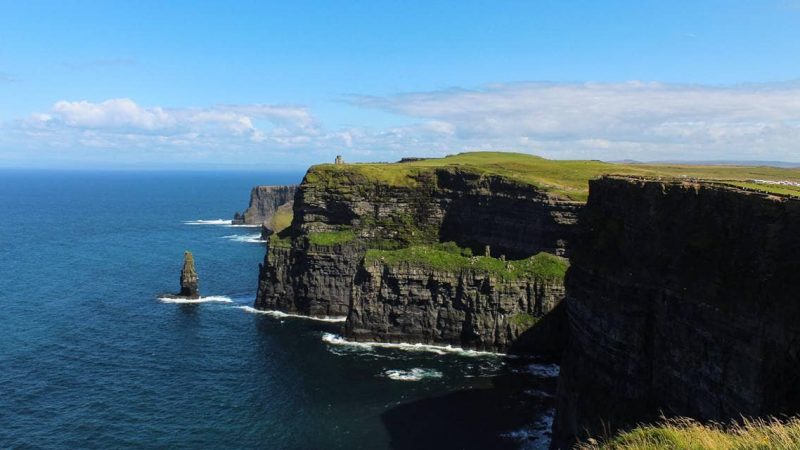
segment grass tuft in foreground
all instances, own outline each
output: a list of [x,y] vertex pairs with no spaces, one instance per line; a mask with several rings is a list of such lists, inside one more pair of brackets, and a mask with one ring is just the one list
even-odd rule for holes
[[730,424],[726,426],[715,424],[705,425],[691,419],[684,418],[666,419],[656,425],[643,425],[600,442],[593,441],[576,445],[577,450],[751,450],[764,449],[793,450],[800,448],[800,418],[796,417],[783,421],[774,418],[745,420],[743,424]]
[[506,261],[496,258],[484,256],[473,256],[471,250],[458,247],[455,243],[450,242],[441,244],[417,245],[395,250],[385,250],[369,249],[365,257],[367,263],[378,260],[391,266],[396,266],[402,263],[407,263],[436,270],[453,272],[468,269],[485,272],[502,279],[511,280],[527,278],[541,280],[562,280],[569,264],[566,259],[544,252],[522,260]]

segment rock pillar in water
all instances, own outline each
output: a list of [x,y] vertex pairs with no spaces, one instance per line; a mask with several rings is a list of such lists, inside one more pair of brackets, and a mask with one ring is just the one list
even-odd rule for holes
[[180,282],[181,290],[179,295],[183,297],[194,298],[199,298],[199,278],[196,272],[193,256],[190,251],[185,251],[184,256],[184,264],[181,273]]

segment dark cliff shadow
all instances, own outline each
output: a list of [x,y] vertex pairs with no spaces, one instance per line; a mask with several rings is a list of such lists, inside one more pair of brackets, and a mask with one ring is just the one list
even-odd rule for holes
[[400,405],[383,413],[381,418],[390,436],[390,448],[397,450],[447,449],[518,449],[524,444],[529,448],[548,448],[556,385],[556,377],[536,377],[525,370],[532,360],[509,359],[509,373],[492,378],[488,386],[461,390],[437,397],[423,399]]
[[400,405],[384,413],[381,418],[391,438],[391,448],[396,450],[441,449],[518,449],[523,445],[527,448],[549,448],[557,385],[558,366],[567,338],[565,305],[561,302],[515,341],[509,350],[510,354],[528,356],[506,357],[504,373],[487,380],[484,386],[456,391],[442,396],[423,399]]

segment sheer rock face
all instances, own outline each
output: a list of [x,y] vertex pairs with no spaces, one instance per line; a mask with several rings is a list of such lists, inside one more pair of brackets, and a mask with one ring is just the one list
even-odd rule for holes
[[[311,169],[297,191],[291,227],[287,231],[291,243],[283,246],[270,245],[260,272],[256,307],[313,315],[350,315],[345,330],[352,339],[442,343],[498,350],[507,349],[522,332],[522,327],[508,325],[509,317],[519,313],[543,315],[564,295],[560,282],[545,286],[534,283],[502,283],[475,273],[443,273],[411,268],[403,270],[363,265],[366,248],[371,245],[402,247],[418,243],[453,241],[482,255],[489,244],[493,257],[524,258],[542,251],[565,255],[581,203],[561,200],[531,186],[498,176],[485,176],[448,167],[420,174],[410,184],[390,185],[362,177],[344,170],[325,178]],[[311,244],[308,235],[315,233],[352,229],[353,241],[330,246]]]
[[199,290],[199,278],[196,272],[193,256],[191,252],[187,251],[184,254],[184,264],[181,272],[180,283],[181,288],[179,296],[195,299],[200,297]]
[[[355,285],[352,291],[352,303],[345,330],[347,338],[364,341],[438,343],[490,351],[506,351],[519,341],[520,336],[530,328],[533,321],[550,312],[563,297],[564,291],[562,280],[503,280],[476,270],[444,271],[421,267],[407,262],[393,267],[374,260],[358,268]],[[527,342],[528,350],[549,353],[548,342]]]
[[582,215],[566,281],[569,343],[562,364],[554,432],[554,447],[565,446],[582,433],[599,434],[664,414],[716,420],[800,411],[800,201],[715,185],[608,177],[590,182],[590,198]]
[[234,216],[233,224],[260,225],[268,222],[279,207],[285,204],[293,202],[297,189],[298,185],[286,185],[284,186],[256,186],[251,191],[249,206],[242,215],[238,213]]
[[310,244],[307,240],[298,239],[292,247],[269,246],[264,265],[260,265],[259,285],[255,307],[260,309],[275,310],[313,316],[346,316],[349,310],[350,296],[356,271],[366,250],[363,244],[358,241],[344,244],[326,246]]

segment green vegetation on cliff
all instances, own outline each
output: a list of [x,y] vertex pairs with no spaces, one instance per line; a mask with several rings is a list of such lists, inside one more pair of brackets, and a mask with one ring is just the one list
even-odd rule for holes
[[306,176],[306,182],[326,187],[333,187],[342,183],[367,184],[372,181],[392,186],[416,187],[420,181],[431,175],[436,169],[447,168],[473,173],[483,176],[499,176],[541,189],[561,198],[578,201],[586,201],[588,194],[588,180],[607,174],[632,175],[656,177],[720,180],[733,185],[779,194],[800,196],[800,187],[759,183],[752,180],[766,180],[800,182],[800,169],[734,166],[654,164],[630,164],[612,163],[590,160],[550,160],[527,154],[496,152],[470,152],[439,158],[425,159],[401,163],[326,164],[313,166]]
[[741,425],[735,424],[724,426],[714,424],[704,425],[690,419],[667,419],[656,425],[643,425],[598,443],[594,441],[580,444],[575,448],[582,450],[756,450],[768,449],[791,450],[800,448],[800,418],[794,418],[784,421],[775,419],[761,420],[747,420]]
[[293,218],[293,213],[292,208],[289,204],[285,204],[278,207],[267,225],[275,233],[279,233],[281,232],[290,226]]
[[343,244],[352,241],[356,236],[352,229],[343,229],[343,230],[323,232],[316,232],[307,234],[310,243],[315,245],[328,246]]
[[367,251],[365,258],[366,263],[378,261],[391,266],[397,266],[404,263],[441,271],[456,272],[468,269],[486,273],[505,280],[529,279],[546,280],[563,280],[568,264],[566,259],[544,252],[525,259],[510,261],[484,256],[473,256],[471,250],[461,248],[451,242],[442,244],[417,245],[395,250],[387,250],[371,249]]

